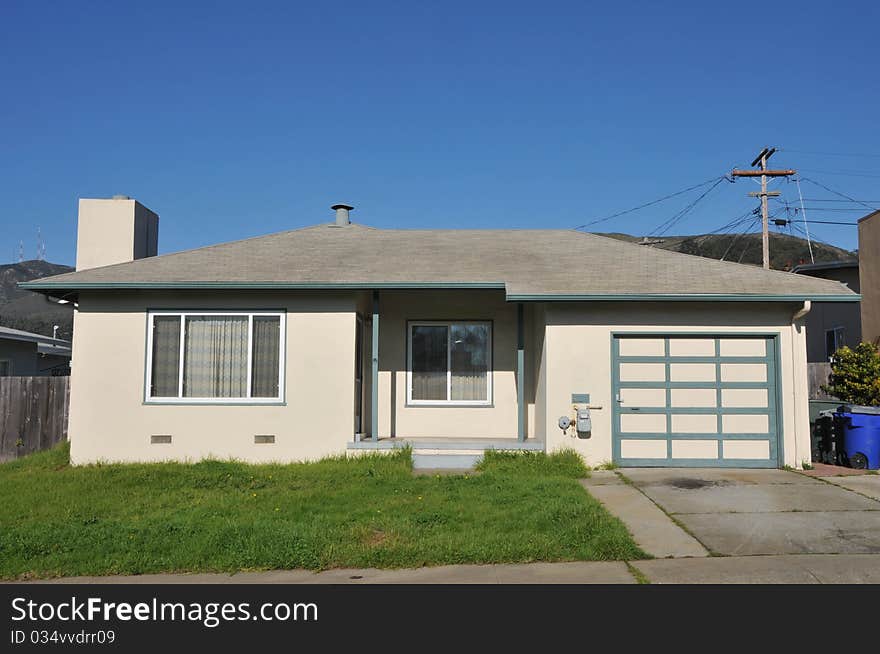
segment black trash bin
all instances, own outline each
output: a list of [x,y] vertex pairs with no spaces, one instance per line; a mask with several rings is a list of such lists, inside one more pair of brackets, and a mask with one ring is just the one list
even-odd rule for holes
[[832,455],[832,424],[834,419],[832,411],[821,411],[813,424],[812,435],[812,461],[820,463],[830,463],[830,458]]
[[826,410],[819,413],[813,425],[812,439],[813,461],[833,465],[845,465],[845,458],[843,444],[844,422],[834,410]]

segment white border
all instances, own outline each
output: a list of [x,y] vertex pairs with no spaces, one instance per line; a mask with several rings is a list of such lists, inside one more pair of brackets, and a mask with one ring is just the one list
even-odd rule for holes
[[[441,320],[437,321],[407,321],[407,406],[493,406],[493,378],[494,374],[493,361],[493,344],[492,321],[482,320]],[[486,400],[454,400],[448,399],[451,395],[451,329],[452,325],[485,325],[488,329],[488,335],[487,396]],[[419,326],[447,326],[447,400],[414,400],[412,396],[412,338],[413,328]]]
[[[286,312],[282,311],[209,310],[192,310],[186,311],[162,310],[148,312],[146,366],[144,397],[144,402],[151,404],[264,404],[277,404],[284,401],[285,392],[286,342]],[[183,397],[184,344],[185,324],[186,317],[207,315],[228,316],[248,316],[247,383],[247,396],[214,398],[196,397]],[[181,321],[180,330],[180,340],[178,396],[166,397],[153,397],[150,393],[152,386],[153,325],[155,316],[179,316]],[[253,318],[262,316],[279,317],[279,374],[278,383],[279,395],[275,397],[251,397],[252,362]]]

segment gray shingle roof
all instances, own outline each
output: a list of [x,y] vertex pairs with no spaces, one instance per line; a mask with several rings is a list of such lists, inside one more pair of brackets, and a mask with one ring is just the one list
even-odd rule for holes
[[342,227],[322,225],[46,278],[22,285],[33,290],[75,290],[110,287],[221,287],[230,286],[343,287],[494,286],[506,289],[509,299],[539,299],[552,296],[558,299],[630,296],[721,296],[777,297],[854,300],[859,297],[838,282],[650,248],[592,234],[566,230],[421,230],[377,229],[354,224]]

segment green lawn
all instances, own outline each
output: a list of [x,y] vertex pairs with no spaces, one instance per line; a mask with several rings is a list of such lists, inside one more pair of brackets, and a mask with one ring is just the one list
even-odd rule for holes
[[582,489],[576,479],[588,475],[576,454],[489,454],[476,475],[413,477],[409,452],[290,465],[253,465],[224,461],[208,461],[195,464],[162,464],[69,466],[67,445],[0,466],[0,579],[96,574],[131,574],[167,571],[225,571],[267,569],[354,567],[411,567],[437,564],[644,558],[623,525]]

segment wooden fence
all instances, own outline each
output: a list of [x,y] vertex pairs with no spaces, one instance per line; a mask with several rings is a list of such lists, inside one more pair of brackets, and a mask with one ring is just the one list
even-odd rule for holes
[[45,376],[41,377],[0,377],[0,462],[6,461],[49,448],[62,441],[67,439],[67,431],[69,404],[69,376]]
[[820,386],[829,384],[829,379],[831,372],[831,367],[830,363],[821,362],[815,363],[810,362],[808,366],[809,396],[809,400],[832,400],[833,398],[822,391]]

